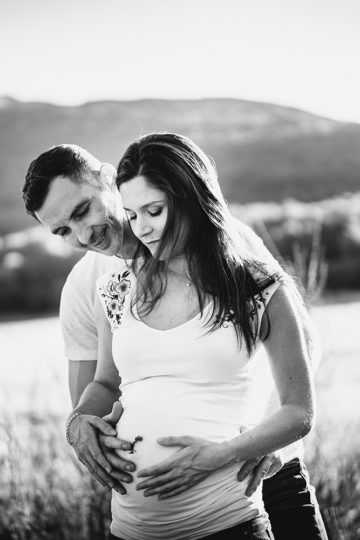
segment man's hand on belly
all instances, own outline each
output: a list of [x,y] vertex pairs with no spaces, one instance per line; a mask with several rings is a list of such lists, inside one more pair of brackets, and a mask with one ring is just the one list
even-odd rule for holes
[[158,495],[158,499],[166,499],[182,493],[205,479],[215,471],[226,465],[224,453],[222,444],[211,442],[205,439],[194,437],[184,436],[182,437],[167,437],[158,439],[159,444],[169,447],[176,446],[181,448],[172,457],[154,466],[139,471],[137,478],[150,477],[137,484],[136,490],[144,490],[144,496]]
[[123,458],[119,453],[120,450],[130,450],[131,443],[128,442],[113,436],[106,436],[99,434],[98,439],[100,448],[105,458],[111,465],[110,474],[112,481],[112,485],[111,487],[122,494],[126,494],[126,490],[122,483],[132,483],[133,478],[131,473],[135,471],[136,467],[134,463]]
[[83,414],[77,417],[73,423],[78,422],[77,432],[71,444],[75,451],[79,460],[86,466],[88,470],[103,486],[112,488],[122,494],[127,494],[123,482],[131,483],[133,479],[131,474],[136,468],[134,463],[123,458],[118,454],[119,450],[131,450],[131,443],[117,438],[115,430],[115,435],[109,434],[110,426],[114,429],[122,414],[123,410],[120,402],[115,402],[111,413],[101,418],[94,416]]

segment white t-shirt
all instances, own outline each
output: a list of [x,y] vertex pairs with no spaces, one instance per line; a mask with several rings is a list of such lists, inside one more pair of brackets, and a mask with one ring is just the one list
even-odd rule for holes
[[[202,319],[200,313],[177,327],[167,330],[154,329],[141,321],[130,309],[131,296],[136,292],[136,278],[125,264],[99,278],[97,285],[101,301],[113,331],[112,351],[115,364],[121,377],[122,401],[124,412],[117,427],[119,438],[132,441],[140,435],[141,439],[136,446],[136,452],[131,456],[139,470],[158,463],[174,454],[178,449],[174,447],[162,447],[157,442],[157,437],[189,435],[220,443],[239,435],[239,426],[246,421],[247,399],[251,383],[251,364],[255,353],[249,357],[245,344],[239,348],[235,330],[230,321],[211,333],[203,325],[211,314],[212,303],[206,307]],[[263,511],[261,487],[250,498],[244,494],[249,480],[240,483],[237,479],[240,463],[215,472],[197,485],[170,499],[159,501],[156,496],[145,498],[143,492],[136,490],[136,480],[128,486],[126,497],[113,492],[111,530],[114,535],[128,540],[189,539],[195,540],[254,518]],[[281,282],[280,278],[263,290],[264,302],[257,302],[259,326],[264,309]]]

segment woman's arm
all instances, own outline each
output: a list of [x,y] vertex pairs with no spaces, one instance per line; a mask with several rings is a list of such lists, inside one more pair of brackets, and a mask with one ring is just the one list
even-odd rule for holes
[[[311,328],[308,324],[304,328],[304,319],[301,315],[301,309],[296,303],[300,302],[293,293],[292,287],[282,285],[277,289],[269,303],[267,309],[270,322],[270,335],[263,343],[267,351],[276,388],[280,403],[280,407],[270,416],[260,424],[244,434],[228,443],[229,458],[236,461],[237,457],[242,460],[251,457],[257,457],[272,451],[286,446],[303,437],[310,431],[314,416],[314,395],[311,374],[309,347]],[[261,336],[266,333],[267,318],[263,317],[261,329]]]
[[[310,361],[312,374],[315,374],[320,364],[322,356],[322,346],[319,333],[297,290],[292,286],[291,291],[294,297],[294,301],[292,305],[301,324],[301,328],[304,334],[307,353]],[[250,480],[245,495],[250,496],[255,491],[263,479],[273,476],[276,472],[280,470],[283,464],[281,449],[262,458],[257,458],[245,461],[242,465],[237,480],[242,481],[250,475]],[[263,418],[267,418],[279,408],[279,402],[277,393],[275,388],[269,399]],[[258,422],[248,422],[254,425]]]
[[[262,456],[280,448],[284,447],[303,437],[310,431],[313,419],[313,393],[308,354],[301,319],[291,287],[281,285],[274,294],[267,307],[271,328],[269,337],[263,342],[270,357],[272,370],[281,405],[278,410],[256,427],[224,443],[212,443],[208,441],[191,437],[169,437],[158,442],[167,446],[178,446],[182,447],[174,456],[158,465],[139,472],[138,477],[151,477],[137,485],[137,489],[145,489],[145,495],[157,494],[164,498],[178,494],[201,481],[214,471],[230,464]],[[265,329],[266,316],[262,323],[262,334]]]

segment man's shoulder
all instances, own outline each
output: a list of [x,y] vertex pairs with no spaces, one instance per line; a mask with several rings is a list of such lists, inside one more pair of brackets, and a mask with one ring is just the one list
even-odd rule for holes
[[99,277],[125,265],[125,261],[114,256],[107,256],[93,252],[87,252],[74,266],[70,272],[62,289],[60,307],[60,312],[63,313],[75,307],[83,311],[93,304],[95,296],[95,284]]
[[102,254],[88,251],[74,266],[67,277],[67,282],[74,283],[86,281],[90,281],[94,282],[99,276],[115,267],[118,263],[119,259],[114,256],[106,256]]
[[89,294],[89,291],[93,291],[96,281],[100,276],[118,267],[123,261],[114,256],[105,256],[105,255],[93,252],[87,252],[74,266],[68,275],[62,291],[63,296],[71,293],[82,294],[83,290],[85,294]]
[[240,240],[243,244],[247,253],[255,260],[261,262],[266,274],[283,274],[284,270],[277,259],[273,255],[265,245],[261,237],[251,228],[246,224],[238,219],[234,218],[237,230]]
[[239,234],[241,239],[245,242],[246,247],[252,251],[256,252],[259,251],[262,253],[268,251],[259,235],[248,225],[236,218],[234,218],[238,234]]

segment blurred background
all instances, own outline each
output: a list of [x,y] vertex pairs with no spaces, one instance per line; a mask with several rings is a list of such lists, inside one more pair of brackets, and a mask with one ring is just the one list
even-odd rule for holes
[[321,504],[330,539],[360,538],[360,378],[358,330],[360,319],[360,78],[358,69],[360,4],[357,0],[287,0],[135,0],[63,0],[60,4],[43,0],[2,0],[0,7],[0,242],[0,429],[0,539],[36,539],[107,538],[108,498],[88,477],[64,443],[63,424],[70,407],[67,386],[67,369],[57,316],[59,296],[67,274],[80,256],[44,230],[25,213],[20,191],[29,162],[50,146],[66,142],[82,145],[100,159],[116,165],[128,143],[137,136],[155,130],[177,131],[190,137],[215,159],[222,188],[234,214],[258,231],[271,251],[295,274],[323,339],[324,358],[316,376],[318,403],[318,424],[306,442],[306,461]]

